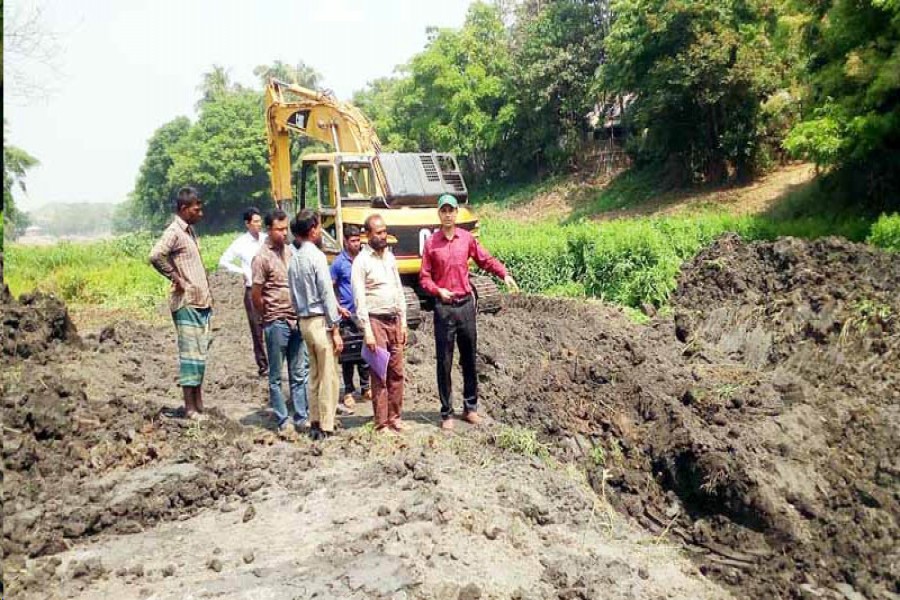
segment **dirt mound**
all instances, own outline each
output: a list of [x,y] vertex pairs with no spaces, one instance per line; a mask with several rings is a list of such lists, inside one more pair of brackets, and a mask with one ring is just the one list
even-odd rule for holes
[[[125,337],[111,327],[82,343],[68,317],[64,303],[44,295],[25,296],[18,301],[6,294],[0,309],[4,322],[3,341],[5,359],[0,417],[3,423],[3,553],[5,570],[17,570],[27,559],[65,551],[73,542],[107,531],[130,534],[161,521],[183,518],[229,494],[245,494],[260,487],[269,470],[242,458],[253,449],[253,437],[240,437],[240,427],[214,412],[213,421],[199,425],[168,417],[158,404],[148,404],[112,387],[101,399],[87,395],[88,382],[76,375],[80,358],[87,358],[87,352],[107,353]],[[19,578],[10,591],[23,590],[40,583]],[[131,334],[136,328],[122,327]]]
[[79,339],[76,329],[69,316],[65,304],[55,298],[41,293],[25,294],[16,301],[12,297],[7,286],[4,283],[0,295],[0,319],[3,327],[0,340],[3,354],[8,357],[28,358],[33,355],[40,355],[52,345],[63,342],[77,344]]
[[[791,597],[856,590],[868,596],[900,590],[895,569],[900,532],[898,404],[900,391],[900,258],[832,238],[810,243],[792,239],[750,244],[728,235],[686,266],[674,299],[675,319],[660,319],[644,329],[625,325],[599,309],[586,316],[582,307],[545,306],[531,363],[513,392],[498,390],[496,417],[538,429],[555,441],[558,453],[569,458],[582,456],[592,475],[595,489],[654,531],[679,537],[710,572],[750,597]],[[576,323],[568,323],[552,316],[561,311]]]

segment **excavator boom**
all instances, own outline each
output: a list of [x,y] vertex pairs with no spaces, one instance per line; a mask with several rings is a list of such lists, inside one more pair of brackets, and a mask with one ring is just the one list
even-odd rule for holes
[[328,143],[338,152],[377,154],[381,152],[381,143],[374,129],[366,118],[355,106],[338,100],[330,94],[319,92],[273,79],[266,87],[266,120],[273,199],[279,203],[292,199],[290,145],[289,132],[295,132]]

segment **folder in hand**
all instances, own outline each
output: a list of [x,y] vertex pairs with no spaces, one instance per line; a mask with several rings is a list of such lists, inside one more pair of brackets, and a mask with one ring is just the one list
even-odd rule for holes
[[390,355],[388,351],[384,348],[377,346],[373,353],[368,346],[364,344],[361,351],[362,358],[368,365],[370,369],[370,373],[379,378],[382,382],[386,382],[386,376]]

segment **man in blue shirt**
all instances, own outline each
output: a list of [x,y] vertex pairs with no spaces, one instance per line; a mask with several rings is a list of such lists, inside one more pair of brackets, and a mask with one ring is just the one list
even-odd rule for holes
[[[344,249],[331,265],[331,275],[335,288],[339,304],[339,311],[342,317],[341,328],[348,329],[353,332],[358,332],[358,327],[354,319],[356,311],[351,286],[351,273],[353,261],[360,251],[361,244],[359,227],[355,225],[346,225],[343,230],[344,238]],[[361,398],[370,398],[368,366],[363,362],[353,363],[346,362],[342,364],[343,382],[343,390],[342,399],[337,410],[341,414],[353,414],[355,388],[354,383],[354,365],[359,374],[360,394]]]

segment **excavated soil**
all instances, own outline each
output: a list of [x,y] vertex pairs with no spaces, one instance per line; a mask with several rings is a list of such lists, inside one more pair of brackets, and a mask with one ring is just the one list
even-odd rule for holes
[[[451,436],[438,431],[431,324],[427,316],[407,357],[407,416],[414,428],[400,441],[378,439],[364,425],[369,408],[343,420],[344,431],[324,444],[275,436],[265,403],[267,386],[255,375],[237,281],[215,274],[214,342],[205,393],[213,419],[199,426],[170,416],[179,402],[172,328],[122,322],[79,336],[61,304],[49,297],[3,298],[3,560],[7,590],[23,598],[69,597],[396,598],[895,598],[900,592],[900,461],[900,257],[842,241],[747,243],[726,235],[684,267],[671,314],[639,326],[604,304],[510,296],[502,313],[479,317],[479,364],[482,410],[494,420],[480,429],[462,426]],[[548,461],[497,448],[507,426],[528,427],[551,449]]]

